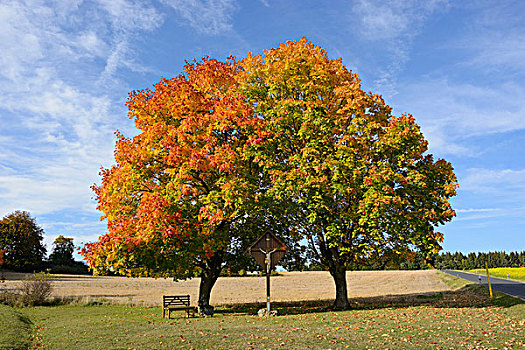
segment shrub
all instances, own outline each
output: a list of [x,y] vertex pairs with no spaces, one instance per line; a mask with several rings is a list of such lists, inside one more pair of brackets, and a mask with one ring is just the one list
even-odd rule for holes
[[51,294],[53,289],[52,282],[48,273],[41,272],[32,275],[28,277],[23,281],[19,291],[18,299],[22,306],[31,306],[42,305]]
[[10,306],[17,306],[17,294],[10,292],[7,290],[2,288],[1,290],[0,288],[0,304],[2,304]]

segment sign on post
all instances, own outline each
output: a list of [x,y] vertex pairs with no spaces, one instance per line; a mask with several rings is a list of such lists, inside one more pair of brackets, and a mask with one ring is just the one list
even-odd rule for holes
[[271,233],[267,232],[258,239],[248,248],[248,252],[254,257],[257,262],[266,272],[267,302],[267,313],[270,314],[270,275],[272,270],[284,255],[287,248],[276,236]]

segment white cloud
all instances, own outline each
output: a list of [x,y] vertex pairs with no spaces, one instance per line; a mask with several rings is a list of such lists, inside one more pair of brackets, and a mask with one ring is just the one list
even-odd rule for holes
[[478,156],[486,151],[486,145],[475,142],[475,137],[525,130],[525,107],[522,102],[525,98],[525,86],[521,83],[525,74],[525,44],[524,27],[520,10],[514,5],[479,2],[475,4],[454,4],[455,10],[460,11],[463,17],[461,21],[450,22],[457,26],[458,35],[453,35],[433,49],[434,54],[447,56],[453,54],[454,59],[447,66],[439,67],[411,81],[406,81],[398,86],[399,94],[393,97],[397,112],[410,112],[415,116],[430,144],[432,152],[465,156]]
[[108,20],[112,35],[110,36],[111,48],[109,55],[107,56],[105,68],[100,78],[99,82],[103,84],[112,83],[118,69],[124,67],[136,72],[141,72],[150,71],[151,69],[142,65],[137,64],[133,59],[134,55],[132,48],[132,40],[136,40],[140,37],[137,34],[143,31],[151,31],[157,29],[164,22],[164,16],[153,7],[149,6],[147,2],[122,0],[114,0],[110,1],[98,0],[99,5],[109,14]]
[[[113,162],[114,131],[118,128],[125,131],[131,130],[131,123],[126,117],[122,101],[126,95],[119,92],[126,89],[119,75],[121,69],[142,70],[147,69],[133,59],[133,40],[145,31],[152,31],[162,24],[163,16],[145,1],[110,1],[90,2],[64,0],[55,2],[15,1],[0,4],[0,96],[0,123],[7,127],[0,129],[0,212],[5,214],[18,209],[28,210],[34,215],[43,215],[68,210],[93,214],[94,208],[90,186],[99,180],[98,172],[101,165],[108,166]],[[118,89],[110,89],[104,80],[120,83]]]
[[525,74],[525,60],[522,58],[525,57],[525,36],[521,33],[516,32],[514,33],[506,33],[506,35],[501,33],[486,33],[488,34],[475,37],[463,46],[477,52],[467,63],[479,67],[487,68],[491,71],[502,68],[513,72],[518,71]]
[[72,44],[80,51],[84,51],[87,56],[96,57],[104,57],[105,53],[109,51],[108,43],[107,43],[98,36],[96,32],[89,30],[91,31],[82,32],[78,34],[77,39],[73,40]]
[[115,30],[129,33],[133,31],[140,30],[150,31],[155,29],[162,23],[163,19],[162,15],[153,7],[148,5],[148,3],[143,1],[115,0],[110,1],[102,0],[98,0],[98,4],[107,11],[110,15],[111,24]]
[[478,220],[482,220],[495,217],[504,216],[508,215],[508,211],[501,208],[470,208],[466,209],[455,209],[457,216],[453,221],[465,221]]
[[233,31],[232,16],[237,9],[237,5],[234,0],[162,0],[164,3],[172,8],[194,28],[199,33],[215,35]]
[[111,44],[111,49],[107,57],[104,70],[100,77],[99,82],[102,86],[110,84],[114,86],[121,85],[117,80],[115,85],[115,78],[117,70],[124,67],[135,72],[144,72],[151,71],[151,69],[141,64],[135,63],[132,40],[136,40],[140,37],[138,34],[144,31],[152,31],[161,26],[164,21],[164,15],[157,11],[153,6],[149,6],[148,2],[120,0],[107,1],[103,0],[98,0],[99,5],[104,9],[109,16],[107,19],[111,34],[107,39]]
[[[99,221],[81,222],[50,221],[45,217],[41,218],[38,218],[37,223],[43,228],[45,232],[56,232],[52,234],[46,234],[44,238],[44,244],[47,246],[48,254],[52,251],[54,240],[60,235],[67,237],[74,238],[74,243],[75,247],[81,247],[86,243],[96,241],[105,231],[105,223]],[[76,250],[73,257],[77,260],[82,260],[83,258]]]
[[467,209],[455,209],[456,213],[472,213],[489,212],[494,212],[503,210],[500,208],[469,208]]
[[408,38],[417,34],[419,27],[426,17],[433,12],[438,5],[445,1],[413,1],[401,0],[388,2],[372,0],[362,0],[356,2],[354,6],[354,12],[358,16],[360,23],[359,31],[361,35],[370,40],[392,40],[402,38]]
[[461,179],[460,184],[462,190],[469,191],[476,193],[488,193],[500,196],[505,196],[512,195],[512,197],[516,197],[518,193],[525,194],[525,169],[515,170],[510,169],[496,170],[492,169],[472,168],[467,171],[466,176]]
[[410,112],[415,116],[429,142],[432,150],[441,154],[474,155],[477,151],[464,146],[469,137],[487,135],[525,129],[525,106],[521,103],[525,98],[525,88],[512,83],[488,86],[476,85],[464,82],[456,83],[444,78],[436,79],[427,78],[413,83],[407,83],[400,87],[401,93],[393,98],[396,113]]
[[523,33],[524,26],[519,11],[513,6],[482,3],[468,5],[453,4],[467,14],[459,24],[460,35],[452,36],[438,48],[434,48],[437,54],[442,53],[446,55],[454,52],[455,61],[445,67],[440,67],[412,81],[406,81],[398,86],[399,94],[391,97],[397,113],[408,112],[415,116],[430,144],[431,152],[464,156],[478,156],[485,151],[485,145],[476,143],[468,138],[521,130],[525,129],[525,107],[522,102],[525,98],[525,87],[521,82],[525,72],[525,37]]
[[457,220],[478,220],[482,221],[490,218],[503,217],[512,217],[521,218],[525,216],[525,169],[500,169],[472,168],[467,170],[465,175],[460,176],[459,181],[459,189],[461,198],[470,197],[479,203],[488,203],[496,207],[488,208],[472,208],[455,210],[458,214]]
[[456,210],[457,216],[453,221],[470,222],[475,222],[474,225],[478,225],[478,227],[485,226],[489,224],[490,219],[499,218],[496,220],[508,220],[509,217],[523,217],[525,213],[525,207],[517,207],[515,208],[504,208],[468,209],[464,210],[458,209]]
[[0,177],[0,189],[2,189],[2,202],[0,206],[0,212],[5,214],[17,210],[24,210],[28,211],[33,215],[42,215],[53,211],[57,211],[78,206],[79,202],[88,202],[91,196],[85,182],[85,173],[82,171],[67,169],[66,173],[73,176],[77,176],[76,178],[63,176],[54,177],[16,176],[5,176]]
[[9,4],[0,4],[0,47],[2,54],[0,57],[0,77],[14,81],[20,78],[22,74],[27,71],[28,64],[42,58],[43,56],[43,48],[31,22],[30,17],[25,8],[23,8],[21,3],[13,3]]
[[465,51],[471,56],[464,62],[464,66],[472,66],[492,73],[496,72],[505,76],[516,73],[525,74],[525,43],[523,15],[525,7],[523,2],[504,2],[482,2],[465,5],[472,13],[468,19],[468,25],[463,28],[464,35],[458,38],[452,39],[448,46],[454,46],[459,51]]
[[378,72],[380,77],[375,81],[376,88],[384,95],[391,96],[397,95],[396,82],[397,74],[402,70],[409,58],[409,52],[413,39],[419,34],[424,23],[432,14],[439,10],[445,10],[447,6],[447,0],[434,0],[430,1],[406,0],[386,1],[374,0],[361,0],[354,3],[350,20],[360,36],[366,40],[374,42],[381,42],[384,47],[384,53],[388,56],[389,64]]

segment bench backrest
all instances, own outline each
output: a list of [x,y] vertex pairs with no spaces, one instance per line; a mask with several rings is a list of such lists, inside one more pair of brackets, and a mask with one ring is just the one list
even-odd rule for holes
[[190,306],[190,295],[183,295],[179,296],[163,296],[163,307],[174,306]]

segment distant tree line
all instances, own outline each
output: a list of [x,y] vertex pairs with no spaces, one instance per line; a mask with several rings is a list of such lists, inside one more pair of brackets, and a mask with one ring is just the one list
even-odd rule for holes
[[78,274],[89,273],[88,268],[85,263],[74,260],[73,255],[75,247],[73,242],[73,238],[68,238],[61,235],[56,238],[53,244],[53,249],[48,259],[46,256],[47,250],[43,243],[43,238],[44,230],[36,223],[36,219],[32,217],[28,211],[16,211],[7,215],[0,220],[0,268],[13,271],[24,272],[42,271],[46,270],[52,273],[67,273]]
[[434,266],[439,269],[448,269],[465,270],[485,268],[485,263],[486,261],[489,268],[504,267],[525,267],[525,251],[508,253],[503,251],[494,251],[496,252],[480,253],[469,253],[466,255],[460,252],[452,253],[448,252],[437,255],[434,262]]
[[[377,259],[352,263],[347,270],[361,271],[368,270],[422,270],[431,268],[442,269],[465,270],[478,269],[485,268],[485,260],[489,268],[502,267],[525,267],[525,251],[508,253],[503,251],[496,252],[473,252],[466,254],[459,252],[444,252],[425,258],[424,254],[420,252],[414,252],[412,256],[408,259],[397,260],[393,257]],[[326,269],[310,254],[300,254],[292,250],[283,261],[283,266],[286,270],[319,271]]]

